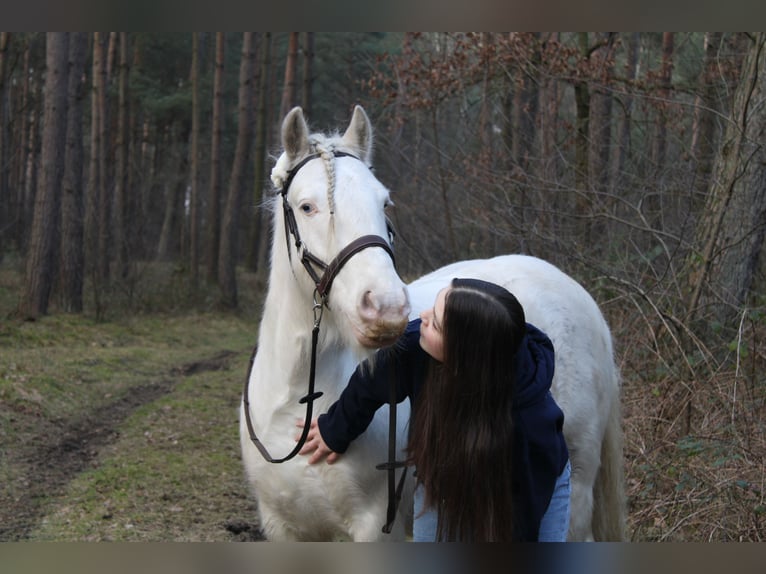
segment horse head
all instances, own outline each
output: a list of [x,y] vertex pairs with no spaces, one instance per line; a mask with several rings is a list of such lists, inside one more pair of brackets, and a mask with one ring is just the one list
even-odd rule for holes
[[[407,323],[410,307],[406,287],[395,270],[385,210],[391,203],[389,192],[376,178],[370,169],[373,143],[372,126],[364,110],[357,105],[350,123],[343,135],[311,134],[300,107],[294,108],[283,120],[281,135],[284,150],[272,171],[271,177],[282,198],[283,218],[276,217],[274,241],[285,243],[280,250],[275,249],[273,259],[282,256],[309,301],[313,292],[315,302],[328,308],[341,334],[349,345],[371,349],[391,344],[401,335]],[[282,249],[288,252],[280,255]]]

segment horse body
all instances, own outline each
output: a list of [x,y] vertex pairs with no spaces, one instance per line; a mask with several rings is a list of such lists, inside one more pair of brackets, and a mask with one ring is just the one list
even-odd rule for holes
[[444,267],[422,277],[408,285],[413,319],[423,310],[432,306],[437,293],[454,277],[473,277],[503,285],[517,297],[524,308],[527,321],[544,331],[553,341],[555,352],[555,371],[552,388],[553,395],[565,414],[564,430],[572,465],[571,515],[569,540],[584,541],[596,539],[619,540],[623,539],[622,468],[622,455],[619,407],[619,376],[614,360],[610,331],[596,303],[580,284],[554,266],[538,258],[522,255],[504,255],[489,259],[461,261]]
[[[324,412],[339,396],[357,364],[379,347],[393,343],[406,325],[408,318],[433,305],[436,293],[454,277],[474,277],[502,284],[518,297],[528,320],[546,332],[554,343],[557,358],[552,392],[565,413],[565,433],[573,465],[570,540],[622,540],[623,522],[619,376],[614,362],[610,332],[594,300],[579,284],[552,265],[530,256],[512,255],[454,263],[418,279],[405,288],[385,250],[372,247],[355,254],[336,277],[322,316],[316,363],[316,390],[325,393],[314,403],[315,413]],[[246,475],[257,499],[262,528],[269,540],[404,539],[404,516],[411,511],[411,483],[406,487],[392,534],[386,536],[381,533],[387,506],[387,475],[374,467],[387,458],[388,407],[379,410],[370,426],[335,464],[308,465],[301,455],[281,464],[268,463],[251,442],[242,406],[240,420],[241,446]],[[311,135],[298,107],[282,123],[282,141],[285,149],[271,174],[278,189],[290,184],[285,196],[294,211],[303,246],[327,263],[355,238],[365,235],[387,236],[384,208],[389,194],[369,170],[373,131],[366,115],[358,106],[344,136]],[[309,373],[315,283],[300,263],[300,251],[286,235],[284,218],[275,200],[269,285],[259,332],[258,348],[250,374],[248,396],[255,433],[275,457],[291,452],[306,408],[298,402],[306,392]],[[397,410],[397,438],[400,457],[405,446],[410,405],[402,403]],[[354,157],[333,157],[331,150],[351,153]],[[318,152],[322,157],[301,163]]]
[[[386,516],[387,474],[374,468],[387,458],[388,408],[381,408],[369,428],[334,465],[309,465],[301,455],[279,465],[265,461],[251,441],[245,424],[244,404],[240,414],[241,448],[246,475],[257,498],[262,529],[269,540],[326,540],[331,539],[376,540],[384,537],[381,529]],[[292,178],[286,198],[293,210],[303,246],[327,263],[354,239],[367,234],[387,235],[384,209],[389,193],[370,171],[371,127],[365,113],[358,107],[344,136],[329,138],[310,133],[298,107],[284,119],[282,135],[285,150],[271,174],[278,188],[284,186],[292,169],[312,153],[322,154],[301,166]],[[293,236],[286,241],[285,222],[279,204],[275,203],[269,285],[259,332],[258,347],[250,374],[248,395],[254,430],[274,458],[288,454],[295,445],[295,437],[301,432],[295,425],[307,412],[299,400],[306,392],[309,374],[315,284],[301,264]],[[395,341],[406,325],[409,306],[406,290],[388,254],[380,248],[368,248],[351,257],[334,281],[322,315],[316,362],[316,390],[324,393],[314,404],[315,413],[324,412],[338,398],[358,362],[372,355],[373,349]],[[400,448],[404,446],[410,406],[403,404],[398,410]],[[404,539],[404,519],[398,518],[388,539]],[[355,157],[333,157],[332,150],[350,153]],[[411,502],[406,497],[400,508],[407,509]]]

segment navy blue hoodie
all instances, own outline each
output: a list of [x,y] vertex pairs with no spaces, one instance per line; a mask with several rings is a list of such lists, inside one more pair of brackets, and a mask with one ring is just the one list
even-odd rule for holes
[[[512,415],[514,426],[513,472],[514,476],[514,509],[519,541],[537,541],[540,523],[550,501],[557,477],[563,472],[569,456],[562,432],[564,415],[552,397],[550,390],[554,369],[554,353],[552,341],[541,331],[527,322],[526,333],[516,354],[517,371],[515,395]],[[318,420],[322,437],[329,448],[338,453],[344,453],[351,442],[368,427],[377,409],[389,401],[389,368],[396,368],[397,402],[409,398],[414,405],[423,386],[430,357],[419,345],[421,320],[417,319],[409,323],[407,329],[394,346],[377,352],[373,371],[364,363],[358,366],[338,400]]]

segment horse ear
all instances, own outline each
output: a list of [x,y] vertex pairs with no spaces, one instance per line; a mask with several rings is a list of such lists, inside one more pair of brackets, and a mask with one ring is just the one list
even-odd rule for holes
[[361,106],[356,104],[351,121],[342,138],[345,145],[349,146],[359,154],[361,160],[370,165],[372,157],[373,138],[372,127],[371,123],[367,115]]
[[285,117],[282,124],[281,133],[283,147],[288,157],[291,161],[308,153],[309,149],[309,131],[308,126],[303,114],[301,107],[294,107]]

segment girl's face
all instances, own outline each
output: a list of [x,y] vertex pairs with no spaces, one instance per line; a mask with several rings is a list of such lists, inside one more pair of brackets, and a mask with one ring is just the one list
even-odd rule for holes
[[433,308],[425,310],[420,313],[421,322],[419,344],[428,354],[438,361],[443,362],[443,322],[445,299],[449,289],[448,287],[441,290],[437,295]]

